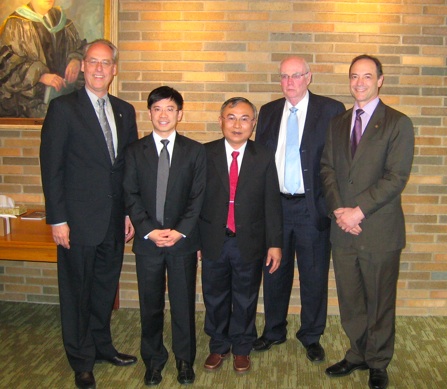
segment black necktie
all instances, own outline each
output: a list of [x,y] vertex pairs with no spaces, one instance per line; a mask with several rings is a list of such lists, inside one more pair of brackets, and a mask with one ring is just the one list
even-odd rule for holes
[[157,179],[156,198],[156,218],[163,226],[164,222],[164,211],[166,196],[167,187],[169,175],[170,162],[169,153],[167,147],[169,140],[164,139],[160,142],[164,145],[160,153],[158,163]]

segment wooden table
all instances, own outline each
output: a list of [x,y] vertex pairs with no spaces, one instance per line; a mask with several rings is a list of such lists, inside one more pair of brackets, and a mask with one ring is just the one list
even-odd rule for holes
[[23,220],[19,217],[15,218],[11,218],[11,233],[5,236],[0,236],[0,259],[5,260],[15,260],[47,262],[57,262],[57,254],[56,245],[53,240],[51,230],[51,226],[47,225],[45,219],[41,220]]
[[[0,260],[36,261],[39,262],[57,262],[57,252],[56,245],[53,240],[52,235],[51,226],[46,224],[46,220],[24,220],[19,217],[15,218],[11,218],[11,233],[5,236],[0,236]],[[119,309],[119,287],[115,298],[114,309]]]

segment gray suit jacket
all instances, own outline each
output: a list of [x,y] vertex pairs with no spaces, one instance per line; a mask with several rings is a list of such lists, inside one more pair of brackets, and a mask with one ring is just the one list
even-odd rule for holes
[[405,115],[384,104],[380,101],[367,126],[353,159],[350,152],[351,109],[333,119],[328,130],[326,142],[321,161],[321,175],[329,214],[341,207],[360,207],[365,216],[361,224],[362,232],[358,237],[343,231],[337,226],[334,216],[332,221],[331,240],[333,245],[348,247],[352,246],[359,250],[371,251],[391,251],[401,249],[405,246],[405,227],[403,211],[401,205],[401,194],[408,180],[412,164],[414,148],[414,132],[411,120]]

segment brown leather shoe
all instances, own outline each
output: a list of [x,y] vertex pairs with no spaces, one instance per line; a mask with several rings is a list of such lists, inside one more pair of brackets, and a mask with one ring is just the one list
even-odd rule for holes
[[219,368],[222,364],[225,359],[229,356],[229,352],[222,354],[212,353],[208,356],[204,364],[204,368],[210,370],[214,370]]
[[239,373],[243,373],[249,371],[251,366],[250,359],[251,358],[247,355],[233,355],[233,366],[235,371]]

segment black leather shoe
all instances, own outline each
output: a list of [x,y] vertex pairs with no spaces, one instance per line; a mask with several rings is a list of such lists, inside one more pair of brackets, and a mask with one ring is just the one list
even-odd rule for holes
[[75,372],[75,384],[77,388],[82,389],[94,389],[96,388],[96,384],[93,372],[89,371],[87,372]]
[[370,389],[384,389],[388,387],[388,375],[386,369],[370,369],[370,375],[368,383]]
[[253,347],[252,347],[254,351],[266,351],[270,349],[273,345],[278,345],[283,343],[287,340],[285,338],[283,339],[278,340],[274,341],[267,339],[262,336],[260,338],[256,339],[253,343]]
[[137,362],[137,357],[134,356],[121,353],[117,353],[114,357],[108,358],[97,356],[97,361],[100,362],[106,361],[116,366],[126,366],[134,364]]
[[195,374],[193,368],[191,364],[185,361],[181,360],[177,360],[177,366],[178,374],[177,379],[180,384],[191,384],[194,382],[195,378]]
[[306,355],[307,357],[311,362],[320,362],[324,361],[325,357],[325,352],[323,348],[319,342],[316,342],[304,347],[307,349]]
[[147,369],[144,377],[144,381],[145,385],[150,386],[154,386],[159,384],[162,380],[161,370],[155,369]]
[[368,369],[368,365],[365,363],[355,364],[350,362],[345,359],[344,359],[338,363],[335,364],[326,369],[326,374],[331,377],[342,377],[351,374],[353,371],[358,370],[364,370]]

